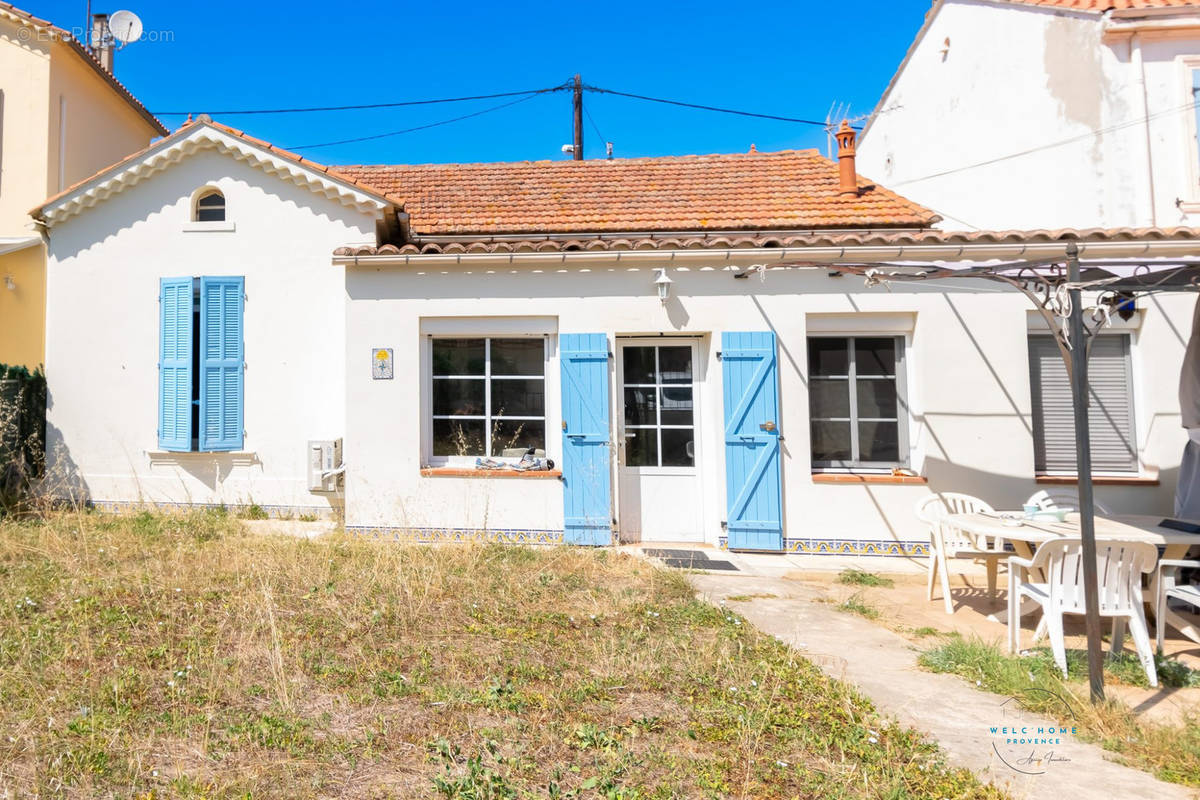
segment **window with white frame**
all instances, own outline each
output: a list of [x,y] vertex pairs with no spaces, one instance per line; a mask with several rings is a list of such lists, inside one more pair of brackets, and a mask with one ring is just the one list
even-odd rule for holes
[[809,336],[808,341],[809,391],[812,465],[814,469],[842,470],[849,469],[885,469],[908,464],[908,446],[904,370],[904,338],[895,336]]
[[546,341],[544,337],[438,337],[432,339],[431,400],[431,454],[436,461],[445,463],[457,458],[518,458],[531,448],[544,454],[546,445],[545,394]]

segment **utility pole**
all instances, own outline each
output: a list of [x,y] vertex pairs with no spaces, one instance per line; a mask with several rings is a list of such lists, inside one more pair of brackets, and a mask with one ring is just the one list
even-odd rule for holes
[[573,155],[575,160],[583,160],[583,93],[581,75],[577,73],[574,77],[573,104],[574,116],[574,130]]
[[1090,691],[1092,703],[1104,702],[1102,637],[1098,607],[1098,585],[1093,488],[1090,450],[1088,368],[1088,343],[1083,321],[1082,292],[1078,287],[1081,275],[1077,244],[1073,241],[1066,246],[1070,305],[1069,322],[1071,380],[1077,457],[1077,480],[1081,533],[1085,604],[1085,623]]

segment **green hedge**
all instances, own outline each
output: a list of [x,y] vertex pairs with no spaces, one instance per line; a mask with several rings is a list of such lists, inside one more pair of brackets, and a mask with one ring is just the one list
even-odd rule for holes
[[0,364],[0,495],[11,497],[24,493],[32,480],[43,476],[45,467],[46,415],[47,393],[45,375],[38,369],[31,372],[28,368]]

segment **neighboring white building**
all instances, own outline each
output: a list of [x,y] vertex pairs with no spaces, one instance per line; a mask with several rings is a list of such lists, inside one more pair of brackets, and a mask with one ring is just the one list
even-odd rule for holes
[[[423,540],[474,538],[545,542],[682,541],[807,552],[904,555],[924,552],[928,539],[911,510],[931,489],[972,492],[1005,509],[1017,506],[1044,481],[1070,481],[1071,456],[1060,437],[1062,363],[1043,357],[1044,324],[1021,295],[984,282],[873,287],[837,271],[837,263],[1061,258],[1071,234],[962,235],[934,232],[935,213],[856,176],[852,135],[838,165],[812,151],[604,161],[326,168],[202,120],[42,206],[50,256],[47,347],[52,475],[102,508],[152,504],[256,504],[282,515],[343,511],[349,530]],[[1169,513],[1181,443],[1174,392],[1190,310],[1186,298],[1161,298],[1107,332],[1093,357],[1107,379],[1094,416],[1102,500],[1118,510]],[[1084,257],[1173,257],[1196,251],[1194,231],[1078,235]],[[345,493],[308,491],[307,441],[342,438]],[[513,463],[527,450],[556,462],[552,471],[478,470],[477,457]]]
[[864,129],[858,158],[862,170],[899,192],[940,212],[948,229],[1146,228],[1200,224],[1200,142],[1196,125],[1200,92],[1200,0],[936,0],[913,44]]

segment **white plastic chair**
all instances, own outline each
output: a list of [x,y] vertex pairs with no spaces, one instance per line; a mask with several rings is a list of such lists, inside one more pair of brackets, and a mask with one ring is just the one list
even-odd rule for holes
[[[1067,672],[1063,623],[1064,614],[1085,614],[1082,542],[1078,539],[1065,539],[1040,544],[1032,559],[1009,557],[1008,623],[1010,652],[1019,653],[1021,606],[1022,599],[1028,598],[1041,606],[1055,662],[1066,678]],[[1148,542],[1096,541],[1099,615],[1126,622],[1151,687],[1157,686],[1156,670],[1143,608],[1141,575],[1154,570],[1158,555],[1156,547]],[[1046,582],[1030,582],[1029,572],[1044,574]]]
[[1168,609],[1167,604],[1168,599],[1177,599],[1187,603],[1196,608],[1200,608],[1200,586],[1188,585],[1176,585],[1177,570],[1185,567],[1200,568],[1200,560],[1176,559],[1164,559],[1159,561],[1158,594],[1156,601],[1156,643],[1158,652],[1162,653],[1165,628],[1169,622],[1188,638],[1200,643],[1200,634],[1190,622],[1179,617]]
[[[1045,510],[1055,508],[1069,508],[1078,511],[1080,507],[1078,494],[1070,490],[1059,490],[1040,490],[1029,497],[1024,505],[1035,505],[1040,509]],[[1103,515],[1108,515],[1112,512],[1102,503],[1093,499],[1093,505],[1094,511]]]
[[939,571],[946,613],[953,614],[953,603],[950,591],[948,564],[949,558],[986,559],[989,592],[996,593],[997,563],[1010,555],[1004,548],[1004,541],[998,537],[991,541],[984,537],[977,538],[951,525],[944,524],[944,520],[951,514],[970,513],[994,513],[994,509],[984,501],[967,494],[945,492],[928,495],[915,505],[915,515],[930,526],[930,551],[927,596],[932,602],[934,595],[934,585]]

